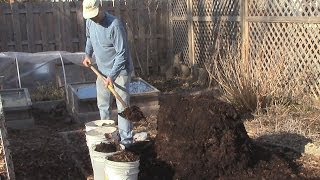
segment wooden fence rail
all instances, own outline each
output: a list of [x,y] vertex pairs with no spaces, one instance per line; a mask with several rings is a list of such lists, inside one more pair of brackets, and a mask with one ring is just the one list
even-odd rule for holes
[[[29,52],[56,51],[54,50],[74,52],[84,51],[85,41],[85,21],[82,16],[82,1],[75,1],[73,2],[32,2],[7,4],[2,2],[0,5],[0,52],[10,51]],[[131,0],[121,0],[113,2],[103,1],[103,8],[110,13],[121,18],[126,25],[131,48],[132,56],[137,69],[145,74],[151,74],[150,70],[157,73],[163,60],[167,59],[167,35],[168,23],[167,2],[154,0],[139,1]]]

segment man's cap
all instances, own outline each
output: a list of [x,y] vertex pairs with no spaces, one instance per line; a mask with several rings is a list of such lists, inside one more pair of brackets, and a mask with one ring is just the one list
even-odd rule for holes
[[98,15],[100,3],[100,0],[84,0],[83,3],[83,16],[85,19],[89,19],[94,17]]

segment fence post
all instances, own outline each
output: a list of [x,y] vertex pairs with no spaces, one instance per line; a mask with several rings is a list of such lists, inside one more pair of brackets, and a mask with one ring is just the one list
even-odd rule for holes
[[189,64],[193,65],[195,64],[194,59],[194,38],[193,21],[193,13],[192,0],[188,0],[187,5],[187,15],[188,31],[188,36],[189,52]]
[[248,13],[248,0],[240,0],[240,7],[241,25],[241,51],[242,57],[241,57],[243,62],[248,60],[247,48],[249,48],[248,43],[248,23],[247,19]]

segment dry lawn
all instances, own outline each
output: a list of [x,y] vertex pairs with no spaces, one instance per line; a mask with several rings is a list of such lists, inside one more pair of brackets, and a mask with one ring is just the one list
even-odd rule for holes
[[291,149],[302,154],[296,159],[296,161],[304,170],[302,171],[312,177],[319,178],[320,176],[320,109],[303,106],[292,106],[288,107],[280,106],[271,106],[266,113],[257,113],[252,120],[246,120],[244,123],[249,136],[253,139],[257,141]]

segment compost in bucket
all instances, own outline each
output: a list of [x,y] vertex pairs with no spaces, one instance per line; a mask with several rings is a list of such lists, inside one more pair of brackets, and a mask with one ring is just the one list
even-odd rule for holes
[[132,152],[124,150],[120,153],[115,154],[109,157],[108,159],[112,161],[119,162],[132,162],[137,161],[139,160],[139,156],[135,154]]
[[115,142],[107,143],[102,143],[104,142],[101,143],[96,145],[94,150],[98,152],[102,152],[107,153],[114,152],[122,150],[121,149],[119,145],[120,144],[113,143]]
[[129,180],[137,180],[138,178],[139,168],[140,164],[139,160],[139,156],[135,154],[132,152],[124,150],[124,151],[112,155],[108,157],[106,161],[105,172],[106,178],[109,180],[120,180],[124,179]]

